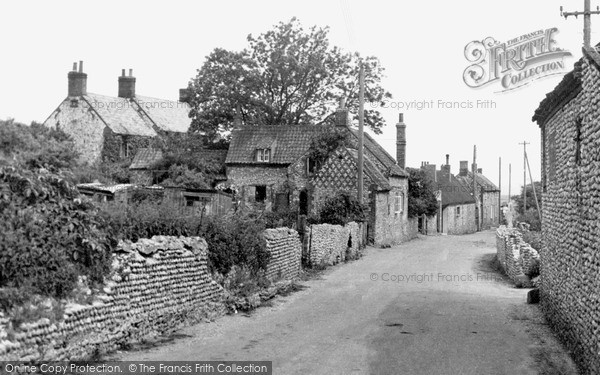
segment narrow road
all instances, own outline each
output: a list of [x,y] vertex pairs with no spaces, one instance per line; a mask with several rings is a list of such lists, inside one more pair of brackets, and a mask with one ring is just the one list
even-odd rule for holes
[[494,232],[489,231],[465,236],[437,236],[423,237],[402,245],[386,249],[367,248],[365,258],[329,269],[319,278],[305,282],[307,288],[290,296],[277,298],[271,306],[261,308],[249,315],[226,316],[216,322],[187,328],[180,332],[187,337],[154,348],[117,354],[117,360],[271,360],[276,374],[538,374],[538,365],[532,348],[536,345],[519,312],[524,306],[527,290],[515,289],[486,265],[495,252]]

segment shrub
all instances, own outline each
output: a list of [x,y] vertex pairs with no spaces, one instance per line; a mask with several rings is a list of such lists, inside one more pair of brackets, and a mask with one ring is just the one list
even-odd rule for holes
[[353,221],[360,222],[365,221],[366,215],[366,206],[359,203],[356,197],[346,192],[340,192],[337,195],[327,198],[322,205],[318,215],[318,221],[321,223],[343,225]]
[[434,192],[437,189],[434,182],[429,178],[424,170],[419,169],[407,168],[409,173],[408,200],[408,217],[417,217],[423,215],[432,216],[436,214],[438,209],[438,204]]
[[524,231],[523,234],[523,240],[528,243],[528,244],[539,252],[542,248],[542,243],[541,232],[537,231]]
[[11,167],[0,168],[0,287],[28,288],[33,293],[54,297],[66,297],[73,289],[79,275],[85,275],[93,282],[102,282],[104,276],[109,270],[111,252],[116,245],[116,240],[107,230],[105,222],[97,216],[97,210],[92,203],[81,199],[72,185],[59,175],[47,172],[20,171]]
[[526,211],[525,214],[521,214],[517,217],[516,221],[519,222],[523,222],[529,224],[529,229],[532,231],[541,231],[541,222],[536,208],[531,208]]

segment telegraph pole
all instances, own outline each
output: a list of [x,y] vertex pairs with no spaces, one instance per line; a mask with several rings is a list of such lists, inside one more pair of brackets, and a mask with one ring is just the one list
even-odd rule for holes
[[589,48],[591,43],[591,14],[600,14],[600,7],[597,7],[597,11],[591,11],[590,0],[584,0],[584,12],[579,11],[571,12],[563,12],[563,6],[560,7],[560,13],[566,20],[570,16],[575,16],[577,19],[579,15],[584,15],[584,47]]
[[530,180],[531,181],[533,193],[535,201],[539,219],[540,219],[540,223],[542,221],[542,217],[541,212],[538,201],[534,181],[533,181],[531,172],[527,155],[526,156],[527,168],[528,168]]
[[531,144],[528,142],[524,141],[523,143],[519,143],[520,145],[522,144],[524,148],[523,161],[523,173],[524,177],[523,196],[524,205],[523,206],[523,214],[527,211],[526,192],[527,183],[526,179],[527,167],[526,145]]
[[511,194],[511,163],[509,163],[509,180],[508,195],[509,197],[508,202],[510,208]]
[[359,129],[358,152],[358,188],[357,186],[358,193],[358,202],[362,204],[363,202],[363,168],[364,160],[363,162],[364,154],[363,156],[364,150],[364,68],[362,60],[358,63],[360,64],[359,81]]
[[500,156],[499,158],[499,182],[498,187],[499,191],[498,206],[498,224],[499,226],[501,222],[500,218],[501,214],[501,191],[502,171],[502,161]]

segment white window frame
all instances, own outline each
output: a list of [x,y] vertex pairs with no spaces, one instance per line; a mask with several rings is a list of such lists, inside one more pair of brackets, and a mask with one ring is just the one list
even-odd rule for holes
[[402,214],[404,211],[404,193],[400,192],[397,192],[394,198],[394,205],[395,205],[394,209],[394,213],[397,215]]
[[267,148],[265,149],[257,149],[256,155],[256,160],[259,162],[270,162],[271,156],[271,149]]

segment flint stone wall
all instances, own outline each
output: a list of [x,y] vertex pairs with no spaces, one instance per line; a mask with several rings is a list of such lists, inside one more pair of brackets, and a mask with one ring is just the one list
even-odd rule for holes
[[505,272],[514,283],[520,283],[526,275],[530,275],[539,264],[540,257],[538,252],[523,240],[521,232],[516,229],[510,229],[505,226],[500,226],[496,231],[497,257]]
[[270,280],[287,279],[293,279],[298,277],[301,269],[302,245],[297,231],[289,228],[279,228],[275,229],[269,229],[265,230],[264,235],[266,242],[267,251],[272,255],[266,270],[266,275]]
[[0,360],[53,360],[57,361],[85,359],[92,355],[117,349],[121,344],[138,341],[145,337],[172,332],[185,324],[207,316],[216,317],[225,313],[222,288],[212,279],[207,266],[207,246],[205,240],[198,238],[156,236],[151,239],[143,239],[135,243],[120,243],[120,252],[113,255],[113,270],[102,295],[91,305],[69,305],[61,322],[53,323],[46,319],[17,327],[14,334],[8,335],[8,319],[0,320]]
[[542,205],[542,240],[540,288],[540,301],[542,310],[554,329],[570,351],[584,374],[600,374],[600,248],[600,138],[600,68],[593,58],[585,55],[581,61],[581,90],[577,93],[573,90],[566,91],[554,114],[547,120],[542,128],[542,180],[543,184]]

